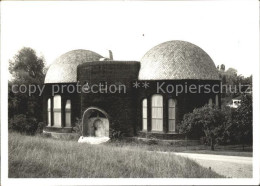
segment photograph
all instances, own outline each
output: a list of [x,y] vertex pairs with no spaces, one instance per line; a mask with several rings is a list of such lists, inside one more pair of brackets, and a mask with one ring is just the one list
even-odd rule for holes
[[206,0],[202,1],[70,1],[1,1],[1,8],[1,181],[0,185],[158,185],[260,185],[259,152],[259,22],[259,13],[260,5],[258,0],[222,1]]

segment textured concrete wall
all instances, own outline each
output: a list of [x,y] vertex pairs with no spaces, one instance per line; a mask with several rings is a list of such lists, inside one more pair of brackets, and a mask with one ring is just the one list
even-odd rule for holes
[[122,93],[81,93],[81,116],[85,110],[90,107],[96,107],[106,112],[109,117],[109,125],[110,129],[117,131],[123,132],[127,136],[134,136],[135,132],[136,120],[136,95],[132,87],[132,82],[138,79],[137,78],[140,66],[139,62],[122,62],[101,61],[99,62],[94,62],[78,66],[78,80],[82,86],[87,82],[91,86],[95,84],[99,84],[101,82],[105,82],[109,85],[122,83],[126,88],[126,93],[120,92]]

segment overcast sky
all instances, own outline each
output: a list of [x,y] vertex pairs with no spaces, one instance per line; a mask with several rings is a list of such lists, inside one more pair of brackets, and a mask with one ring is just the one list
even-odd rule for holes
[[259,7],[256,1],[198,1],[194,2],[186,1],[181,2],[177,1],[173,2],[166,1],[162,2],[85,2],[80,1],[74,2],[69,1],[63,2],[41,2],[2,2],[2,24],[1,28],[2,36],[2,63],[6,63],[20,49],[24,46],[34,48],[38,54],[44,56],[47,64],[51,64],[60,55],[71,50],[78,49],[86,49],[94,51],[104,56],[108,55],[107,49],[113,50],[114,59],[119,60],[140,60],[145,53],[151,48],[160,43],[171,40],[181,40],[188,41],[199,46],[211,56],[216,65],[225,64],[227,68],[232,67],[237,69],[239,74],[249,76],[258,65],[257,57],[258,53],[257,47],[258,37],[258,11]]

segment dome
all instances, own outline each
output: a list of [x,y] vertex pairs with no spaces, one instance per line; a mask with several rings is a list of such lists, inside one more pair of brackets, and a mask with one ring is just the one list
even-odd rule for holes
[[151,49],[145,54],[141,60],[141,67],[139,75],[139,80],[172,80],[189,79],[212,80],[219,80],[219,76],[216,68],[214,63],[208,54],[199,47],[191,43],[184,41],[179,41],[171,41],[165,42],[156,46]]
[[86,62],[97,61],[101,58],[102,58],[102,56],[94,52],[87,50],[74,50],[66,53],[62,55],[54,61],[54,62],[49,68],[46,75],[45,79],[45,83],[72,83],[77,82],[77,66]]

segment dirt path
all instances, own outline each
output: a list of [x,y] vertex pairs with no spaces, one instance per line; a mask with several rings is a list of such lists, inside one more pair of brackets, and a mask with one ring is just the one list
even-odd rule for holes
[[174,153],[174,154],[185,157],[189,158],[196,161],[199,164],[204,167],[209,168],[217,173],[227,177],[238,178],[252,178],[252,157],[231,156],[218,155],[206,154],[185,153],[184,153]]

